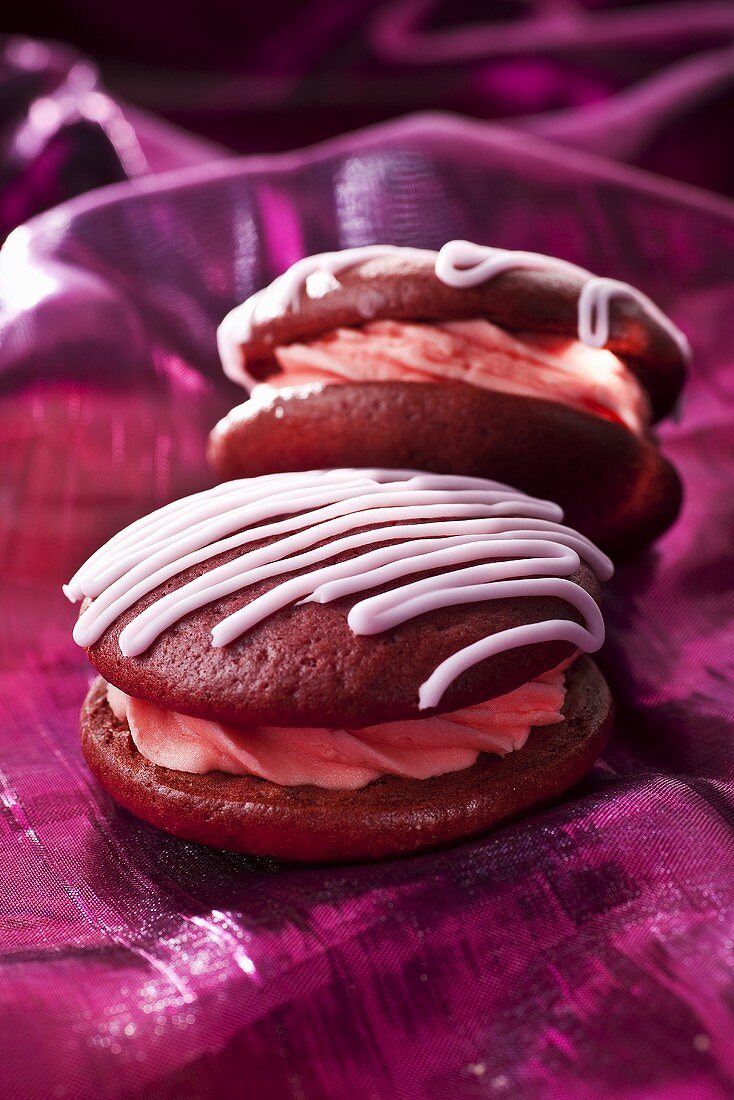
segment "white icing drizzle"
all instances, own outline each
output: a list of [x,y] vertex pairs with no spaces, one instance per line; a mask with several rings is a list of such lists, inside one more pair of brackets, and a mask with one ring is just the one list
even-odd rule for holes
[[[580,612],[586,625],[559,619],[518,626],[486,637],[443,661],[419,689],[420,708],[437,706],[450,683],[470,666],[504,650],[544,641],[563,640],[592,653],[604,642],[604,623],[593,597],[569,578],[585,559],[603,580],[612,574],[611,561],[584,536],[562,525],[563,512],[552,502],[535,499],[500,483],[478,478],[384,469],[347,469],[264,476],[225,483],[162,508],[117,534],[81,567],[63,591],[73,601],[92,598],[73,629],[76,643],[89,647],[138,600],[189,568],[235,549],[240,553],[154,600],[125,626],[119,637],[120,652],[131,657],[145,652],[164,631],[189,613],[268,578],[279,578],[277,585],[218,622],[211,633],[213,646],[226,646],[282,608],[301,602],[327,603],[346,596],[358,597],[347,616],[355,635],[375,635],[437,608],[518,596],[558,596]],[[397,582],[397,586],[384,593],[365,595],[379,586]],[[344,551],[353,555],[341,563],[332,560]],[[429,578],[419,575],[437,569],[443,571]]]
[[[296,309],[303,289],[313,299],[322,297],[337,285],[335,276],[342,271],[368,260],[393,255],[405,258],[436,259],[435,251],[388,245],[373,245],[317,254],[299,260],[267,286],[249,297],[240,305],[228,313],[218,328],[217,341],[224,372],[233,381],[251,388],[255,383],[246,370],[245,358],[241,346],[251,339],[254,324]],[[370,319],[371,313],[368,300],[365,305],[365,320]]]
[[[462,239],[445,243],[439,252],[388,245],[367,246],[309,256],[297,262],[269,285],[251,296],[227,314],[218,329],[217,341],[224,372],[232,380],[251,389],[257,382],[247,372],[243,346],[252,339],[253,325],[297,309],[303,290],[311,298],[323,297],[338,285],[336,275],[360,263],[387,256],[433,260],[436,275],[445,285],[459,289],[478,286],[506,271],[522,269],[544,271],[583,280],[578,302],[577,332],[579,341],[593,348],[604,348],[609,340],[611,300],[622,297],[635,301],[645,313],[660,324],[675,342],[686,360],[690,355],[690,346],[685,335],[645,294],[625,282],[598,276],[579,266],[561,259],[527,251],[514,251],[479,245]],[[375,311],[366,292],[363,319],[369,320]]]

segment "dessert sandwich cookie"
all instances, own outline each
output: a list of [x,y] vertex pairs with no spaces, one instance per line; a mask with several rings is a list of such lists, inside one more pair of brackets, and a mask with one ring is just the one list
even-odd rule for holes
[[612,701],[605,680],[589,656],[604,642],[598,583],[612,573],[611,561],[587,539],[564,524],[560,507],[490,480],[383,468],[283,473],[232,481],[166,506],[122,531],[90,558],[64,589],[70,600],[84,602],[73,634],[99,674],[84,703],[81,718],[82,747],[91,770],[113,798],[139,817],[175,835],[215,847],[299,861],[370,860],[415,852],[487,830],[559,795],[578,782],[598,758],[612,723]]
[[650,427],[674,408],[682,387],[689,352],[686,338],[649,299],[628,284],[596,276],[568,262],[534,253],[508,251],[452,240],[438,252],[378,245],[307,257],[228,314],[219,328],[218,341],[225,373],[252,395],[217,425],[210,438],[210,462],[223,478],[348,465],[401,466],[507,480],[525,492],[559,501],[569,522],[614,554],[630,553],[650,543],[672,523],[680,507],[681,489],[676,473],[657,447]]

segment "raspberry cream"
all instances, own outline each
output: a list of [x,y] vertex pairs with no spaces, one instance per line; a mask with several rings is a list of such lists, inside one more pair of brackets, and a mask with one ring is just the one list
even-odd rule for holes
[[650,422],[650,406],[639,382],[619,358],[610,351],[556,335],[525,332],[512,334],[482,318],[441,323],[405,322],[389,320],[373,321],[358,327],[333,330],[314,340],[275,347],[273,353],[278,368],[263,381],[274,387],[327,383],[398,380],[421,382],[450,381],[466,383],[489,390],[549,400],[623,424],[636,435],[644,434]]
[[503,696],[437,717],[382,723],[357,730],[273,727],[257,726],[247,729],[187,716],[129,696],[110,684],[107,688],[108,703],[118,719],[127,722],[137,750],[151,762],[173,770],[197,774],[219,771],[235,775],[254,775],[283,786],[309,784],[328,789],[360,789],[385,774],[420,780],[473,766],[480,752],[503,755],[524,746],[531,728],[561,723],[568,662]]

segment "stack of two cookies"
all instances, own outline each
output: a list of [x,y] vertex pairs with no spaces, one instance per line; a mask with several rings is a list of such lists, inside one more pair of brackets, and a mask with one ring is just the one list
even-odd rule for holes
[[219,329],[224,370],[251,390],[251,398],[216,427],[209,442],[212,465],[228,482],[161,509],[118,534],[80,569],[65,591],[84,603],[74,634],[99,673],[82,711],[82,745],[90,767],[106,789],[130,811],[171,833],[214,846],[297,860],[374,859],[411,852],[480,832],[563,793],[592,766],[612,725],[612,701],[605,681],[588,655],[604,642],[598,585],[613,572],[609,557],[644,548],[674,520],[680,503],[679,480],[654,443],[650,425],[673,408],[683,381],[687,350],[680,332],[640,291],[552,258],[451,242],[439,252],[378,246],[308,257],[232,312]]

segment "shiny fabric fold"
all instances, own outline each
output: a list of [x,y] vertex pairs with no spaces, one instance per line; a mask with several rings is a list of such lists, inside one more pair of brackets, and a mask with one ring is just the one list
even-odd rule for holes
[[[272,1096],[726,1097],[733,1088],[731,988],[734,885],[732,692],[731,309],[734,214],[726,203],[497,129],[434,116],[396,123],[283,159],[205,167],[77,199],[14,231],[0,257],[3,492],[0,645],[3,685],[0,697],[0,1037],[5,1097],[84,1097],[216,1097],[248,1077],[256,1094]],[[561,805],[450,851],[373,867],[295,868],[213,852],[166,837],[119,810],[90,779],[78,748],[78,712],[91,671],[69,637],[74,615],[58,587],[93,548],[132,518],[213,480],[203,461],[207,431],[242,394],[221,375],[213,338],[225,310],[305,252],[381,239],[433,247],[452,235],[551,252],[642,286],[687,330],[696,351],[695,370],[677,421],[662,428],[663,447],[683,473],[687,495],[683,518],[651,554],[620,569],[606,600],[610,639],[602,660],[620,703],[617,730],[603,762]]]

